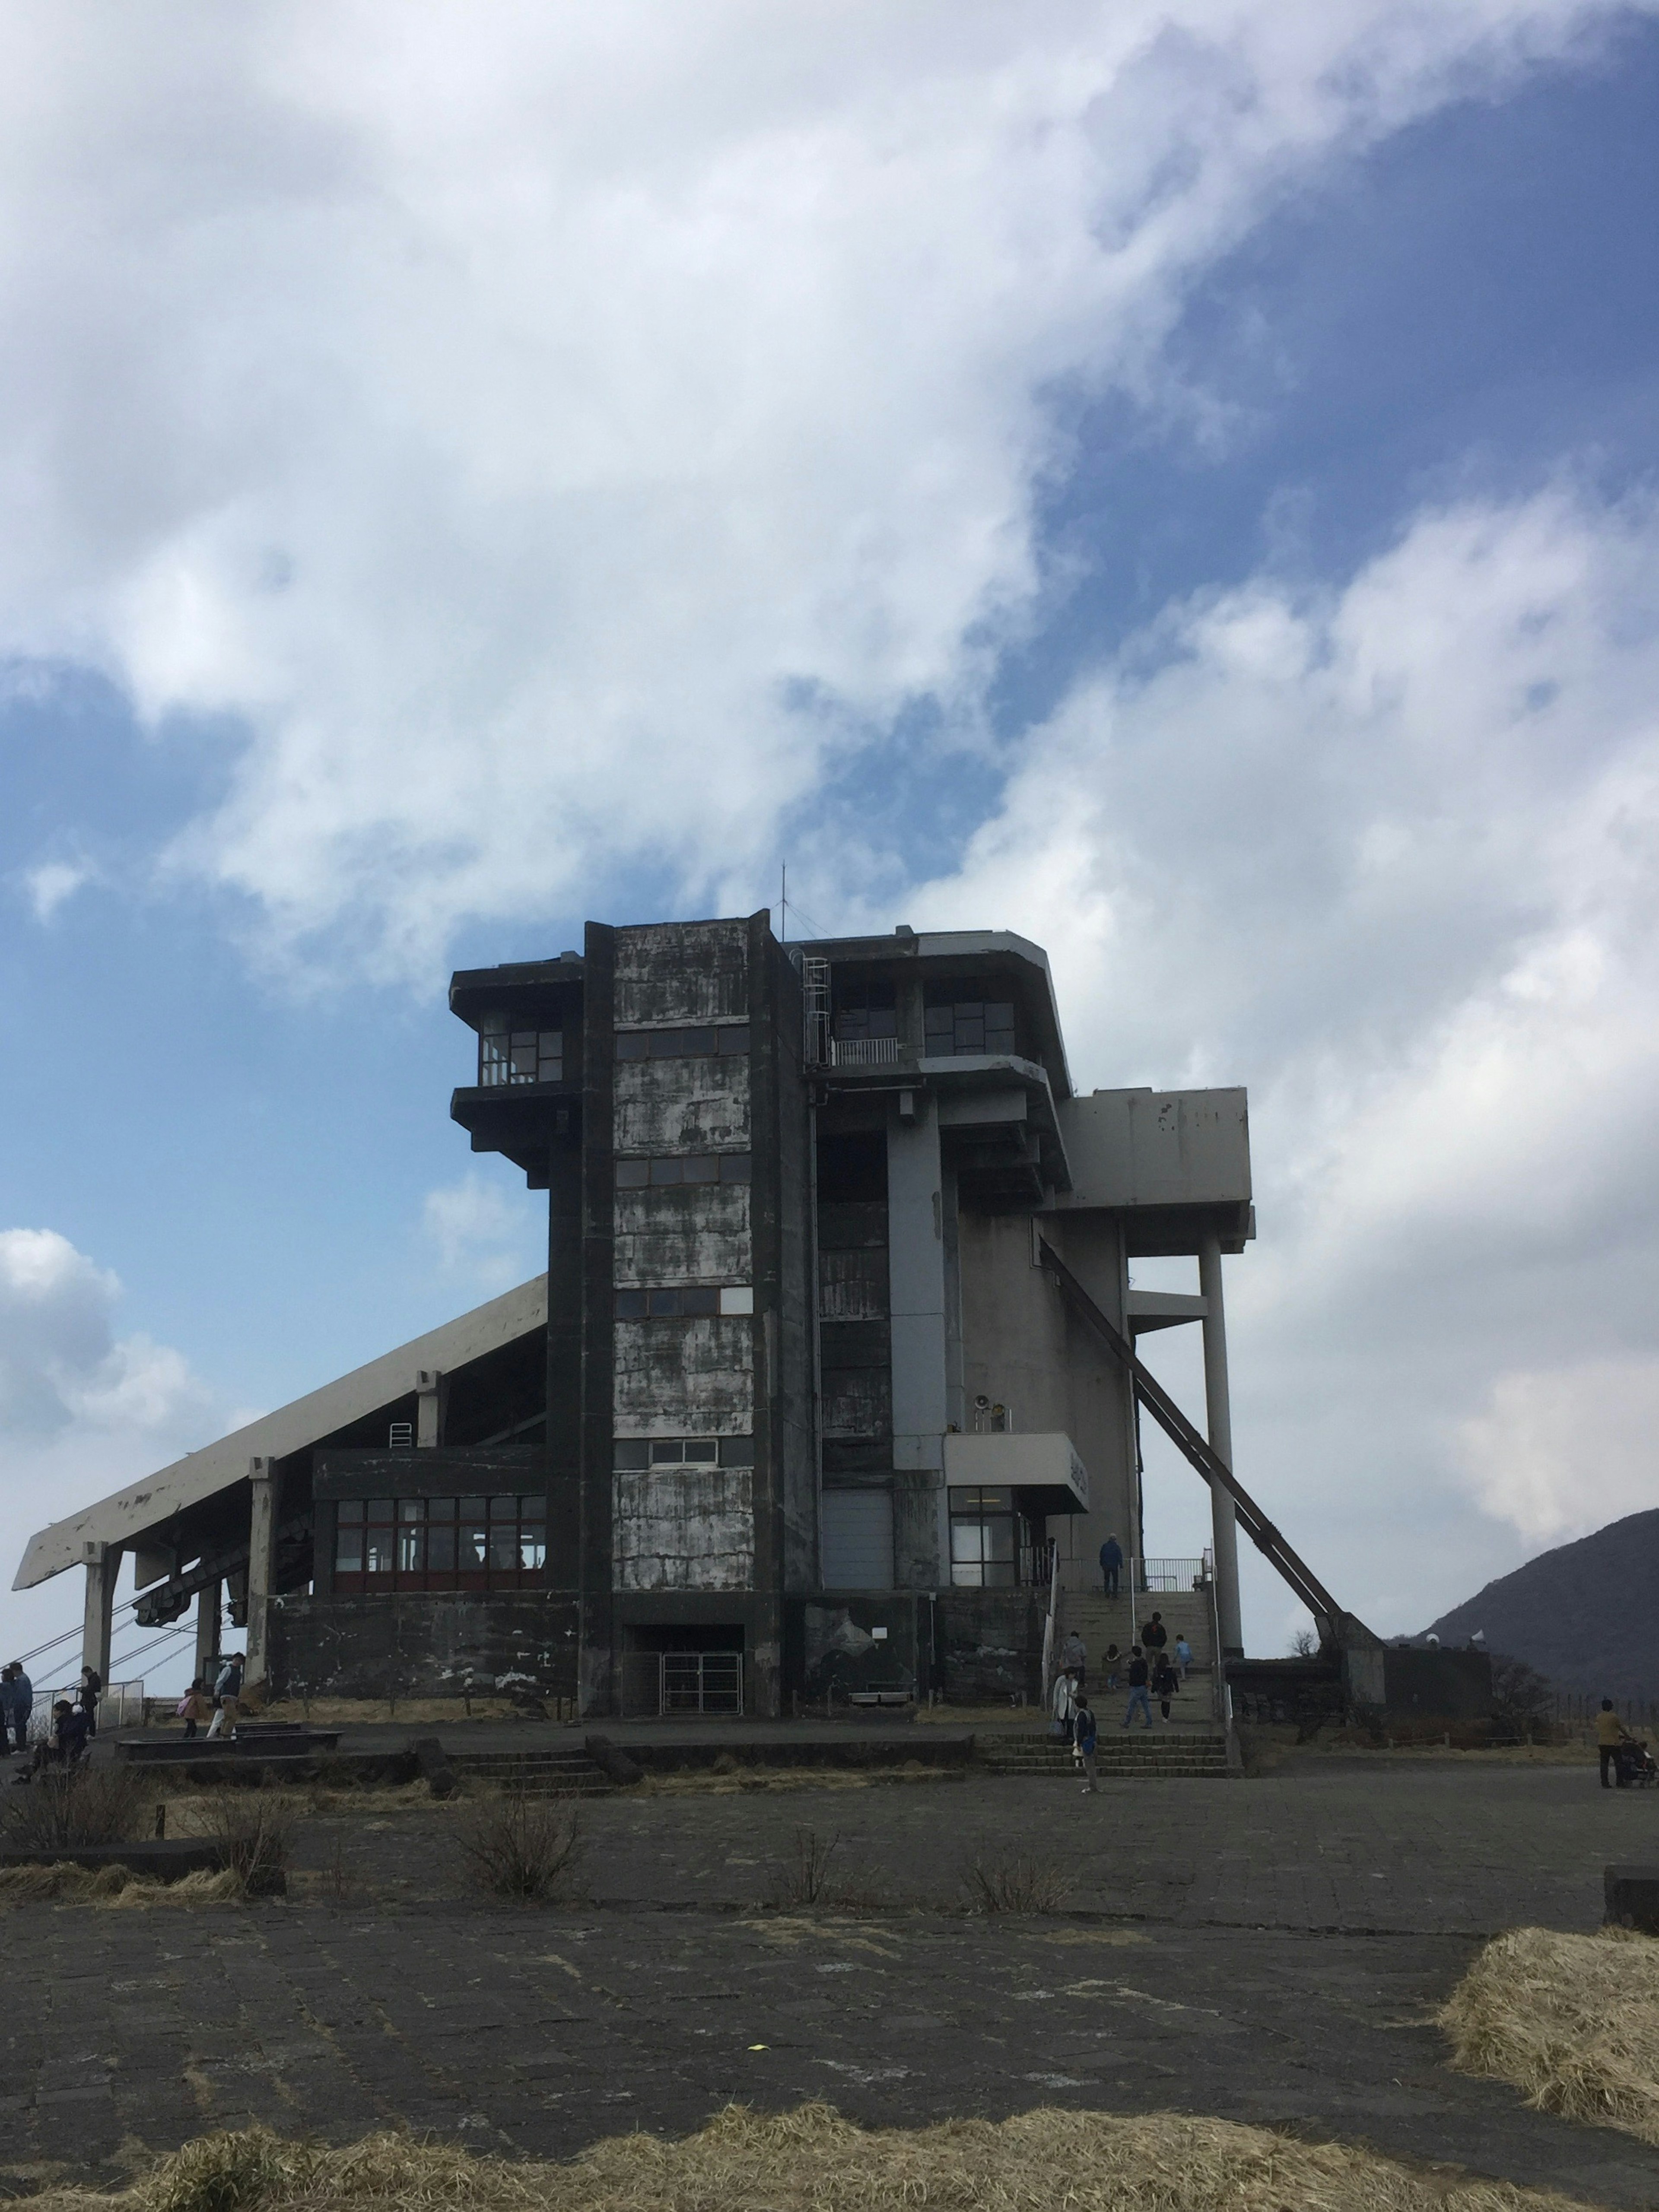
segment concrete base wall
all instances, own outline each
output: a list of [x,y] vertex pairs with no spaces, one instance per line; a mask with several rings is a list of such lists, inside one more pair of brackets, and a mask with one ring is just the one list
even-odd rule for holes
[[957,1704],[1011,1703],[1019,1696],[1040,1708],[1042,1700],[1042,1656],[1045,1604],[1029,1590],[999,1591],[948,1589],[938,1595],[934,1650],[945,1701]]
[[575,1600],[557,1594],[520,1593],[486,1596],[441,1594],[360,1597],[293,1595],[272,1601],[270,1626],[270,1692],[273,1698],[414,1698],[512,1695],[573,1697],[576,1687],[577,1612]]

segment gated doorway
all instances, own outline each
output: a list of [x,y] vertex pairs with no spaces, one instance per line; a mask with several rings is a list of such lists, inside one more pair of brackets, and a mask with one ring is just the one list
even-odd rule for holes
[[743,1633],[739,1627],[699,1627],[677,1630],[671,1627],[629,1631],[629,1645],[622,1656],[622,1708],[623,1717],[742,1717],[744,1709]]

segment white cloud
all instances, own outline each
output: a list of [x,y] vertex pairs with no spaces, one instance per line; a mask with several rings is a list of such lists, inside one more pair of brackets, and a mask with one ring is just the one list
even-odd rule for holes
[[95,872],[89,864],[61,860],[44,862],[24,872],[23,881],[26,895],[36,921],[43,925],[51,921],[61,906],[93,879]]
[[[173,863],[251,896],[279,942],[381,974],[428,973],[458,920],[562,910],[609,859],[650,854],[692,902],[769,851],[779,813],[920,696],[936,702],[951,742],[975,744],[994,648],[1031,619],[1042,581],[1033,502],[1065,455],[1061,394],[1117,386],[1213,434],[1209,403],[1168,387],[1158,348],[1189,279],[1299,179],[1449,98],[1499,85],[1623,12],[1595,0],[1065,1],[1036,11],[935,0],[912,7],[705,5],[393,7],[127,9],[89,35],[72,13],[15,13],[0,36],[0,266],[21,344],[0,364],[0,647],[104,666],[149,716],[228,717],[243,747],[224,805],[180,840]],[[1234,653],[1273,650],[1241,630]]]
[[1494,1380],[1486,1408],[1459,1425],[1455,1442],[1462,1465],[1483,1510],[1510,1524],[1534,1546],[1580,1536],[1625,1515],[1659,1507],[1659,1356],[1591,1359],[1569,1368],[1504,1374]]
[[[1531,1539],[1582,1523],[1599,1440],[1610,1454],[1602,1520],[1650,1496],[1635,1439],[1659,1307],[1659,517],[1647,503],[1607,508],[1566,487],[1510,507],[1468,503],[1425,514],[1342,592],[1303,594],[1268,578],[1182,607],[1076,692],[1030,744],[998,814],[975,838],[959,873],[908,902],[915,924],[1018,926],[1051,947],[1080,1084],[1249,1082],[1261,1242],[1231,1267],[1240,1472],[1355,1607],[1388,1628],[1417,1626],[1516,1559],[1516,1532]],[[1497,1472],[1526,1413],[1550,1409],[1508,1492]],[[1592,1381],[1605,1370],[1628,1375],[1603,1424],[1590,1417]]]
[[545,1202],[469,1170],[457,1183],[429,1191],[423,1203],[423,1227],[444,1270],[490,1293],[506,1289],[543,1271],[546,1266]]
[[[224,1433],[235,1420],[178,1352],[140,1334],[117,1336],[113,1322],[122,1288],[116,1279],[54,1230],[15,1228],[0,1231],[0,1510],[17,1559],[33,1531]],[[6,1643],[18,1651],[67,1626],[80,1613],[79,1577],[71,1575],[30,1592],[0,1595]]]

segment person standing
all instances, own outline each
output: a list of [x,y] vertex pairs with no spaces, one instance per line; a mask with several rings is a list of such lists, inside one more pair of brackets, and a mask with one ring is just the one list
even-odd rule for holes
[[1109,1643],[1103,1662],[1105,1686],[1109,1692],[1115,1693],[1119,1686],[1119,1679],[1121,1662],[1119,1649],[1115,1643]]
[[1109,1534],[1100,1550],[1099,1562],[1103,1574],[1105,1597],[1115,1600],[1119,1595],[1120,1577],[1124,1561],[1124,1555],[1116,1534]]
[[1148,1730],[1152,1725],[1148,1693],[1149,1668],[1139,1644],[1132,1646],[1132,1654],[1127,1671],[1128,1699],[1122,1727],[1127,1729],[1131,1726],[1135,1712],[1139,1710]]
[[239,1701],[243,1677],[243,1659],[240,1654],[232,1653],[227,1656],[215,1686],[215,1711],[208,1733],[209,1741],[220,1737],[228,1723],[234,1725],[239,1715]]
[[1149,1659],[1153,1662],[1164,1652],[1168,1642],[1168,1631],[1162,1620],[1161,1612],[1154,1611],[1141,1632],[1141,1641]]
[[13,1662],[0,1671],[0,1756],[9,1753],[15,1747],[19,1753],[26,1750],[28,1713],[32,1706],[32,1689],[22,1672],[21,1662]]
[[76,1702],[86,1723],[86,1734],[88,1739],[95,1735],[97,1729],[97,1709],[103,1686],[101,1678],[97,1670],[88,1667],[83,1668],[76,1691]]
[[1097,1784],[1097,1731],[1096,1717],[1085,1696],[1080,1694],[1073,1717],[1075,1753],[1083,1769],[1085,1778],[1082,1794],[1095,1794]]
[[1191,1648],[1184,1632],[1178,1634],[1175,1647],[1175,1663],[1178,1670],[1181,1680],[1184,1684],[1194,1660]]
[[1063,1671],[1056,1677],[1053,1702],[1053,1735],[1069,1744],[1073,1741],[1073,1721],[1076,1702],[1075,1684],[1068,1673]]
[[1629,1734],[1619,1718],[1610,1698],[1603,1698],[1596,1721],[1596,1738],[1601,1788],[1612,1788],[1618,1778],[1616,1753],[1620,1744],[1630,1740]]
[[1178,1686],[1176,1672],[1164,1654],[1160,1651],[1156,1656],[1152,1669],[1152,1691],[1159,1699],[1163,1721],[1168,1725],[1171,1717],[1171,1700]]
[[1087,1652],[1084,1639],[1074,1628],[1066,1636],[1061,1648],[1061,1667],[1074,1678],[1074,1686],[1079,1697],[1082,1694],[1085,1686]]
[[188,1741],[196,1739],[199,1722],[210,1717],[212,1706],[202,1680],[197,1679],[192,1680],[187,1691],[179,1703],[176,1715],[185,1722],[185,1739]]

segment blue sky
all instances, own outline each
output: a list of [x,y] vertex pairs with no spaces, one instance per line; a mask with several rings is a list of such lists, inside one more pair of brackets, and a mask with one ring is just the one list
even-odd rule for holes
[[[467,1040],[442,1005],[447,970],[578,944],[581,921],[744,910],[772,899],[780,859],[815,921],[1011,927],[1051,945],[1079,1082],[1249,1082],[1262,1232],[1231,1275],[1239,1468],[1331,1583],[1381,1630],[1414,1627],[1537,1548],[1658,1499],[1651,1109],[1659,1100],[1649,855],[1659,816],[1655,673],[1659,25],[1645,10],[1561,6],[1274,8],[1233,7],[854,10],[620,8],[610,22],[506,6],[482,40],[440,7],[382,63],[387,9],[257,7],[231,22],[143,7],[96,67],[63,25],[12,27],[4,269],[16,358],[0,378],[0,1489],[17,1536],[534,1270],[540,1207],[447,1121]],[[1152,1467],[1154,1543],[1196,1543],[1202,1502],[1162,1459]],[[1,1602],[6,1640],[34,1642],[79,1610],[68,1584]],[[1251,1643],[1281,1649],[1294,1609],[1252,1572]],[[1194,1403],[1194,1348],[1170,1332],[1154,1356]]]

